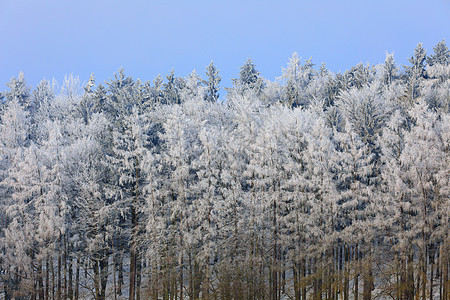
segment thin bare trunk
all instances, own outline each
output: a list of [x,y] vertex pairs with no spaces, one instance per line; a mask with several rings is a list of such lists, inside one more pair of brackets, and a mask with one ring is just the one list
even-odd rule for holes
[[78,300],[79,298],[79,294],[80,276],[80,268],[81,262],[79,256],[77,259],[76,271],[75,280],[75,293],[74,291],[75,296],[75,300]]
[[132,205],[131,210],[132,235],[131,239],[130,256],[130,260],[129,283],[129,300],[135,300],[135,290],[136,282],[135,284],[136,276],[136,243],[135,238],[136,240],[137,222],[137,214],[135,205]]

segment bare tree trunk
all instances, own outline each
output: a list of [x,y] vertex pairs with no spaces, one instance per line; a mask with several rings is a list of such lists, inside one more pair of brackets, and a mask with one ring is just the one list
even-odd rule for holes
[[183,274],[183,263],[184,265],[183,258],[183,253],[181,248],[180,251],[180,257],[179,274],[180,292],[180,300],[183,300],[184,281]]
[[292,270],[293,274],[294,290],[294,299],[296,300],[300,300],[300,290],[299,277],[298,264],[295,262],[293,262]]
[[188,264],[189,272],[188,270],[189,278],[189,286],[188,288],[189,292],[188,292],[190,300],[194,299],[193,280],[194,280],[193,276],[194,276],[193,270],[192,257],[192,252],[190,249],[188,252]]
[[136,240],[137,222],[137,214],[135,205],[132,205],[131,210],[132,235],[131,238],[130,257],[130,261],[129,284],[129,300],[135,300],[135,290],[136,282],[135,284],[136,274],[136,243],[135,238]]
[[369,254],[364,261],[363,272],[363,300],[371,300],[371,294],[373,287],[373,280],[372,267],[370,254]]
[[117,292],[116,275],[116,257],[114,245],[114,239],[111,239],[112,261],[113,280],[114,299],[115,300],[117,300]]
[[73,294],[73,258],[70,257],[69,259],[68,272],[68,293],[67,298],[72,300],[74,295]]
[[344,300],[348,300],[349,298],[350,283],[349,280],[350,275],[349,268],[349,247],[350,246],[346,245],[344,247],[344,256],[345,260],[344,267],[344,286],[343,288]]
[[45,277],[44,276],[43,265],[42,261],[39,261],[38,270],[38,291],[39,299],[44,299],[44,282],[43,282]]
[[[302,261],[301,270],[302,275],[302,279],[305,280],[307,273],[306,258],[303,258]],[[302,299],[305,300],[306,300],[307,294],[307,288],[306,283],[302,283],[302,281],[300,284],[302,288]]]
[[[434,258],[433,249],[430,249],[430,262],[431,266],[430,275],[430,295],[429,299],[432,300],[433,298],[433,284],[434,280],[433,275],[434,277]],[[433,247],[434,245],[430,246]]]
[[449,270],[449,262],[450,264],[449,255],[450,248],[449,245],[449,241],[448,240],[443,243],[441,250],[442,249],[441,255],[442,259],[442,275],[441,273],[442,281],[442,291],[441,296],[443,300],[449,300],[450,298],[450,291]]
[[94,278],[94,282],[95,296],[96,300],[100,300],[101,295],[100,286],[100,279],[99,264],[98,260],[95,260],[93,263],[93,268]]
[[49,256],[47,256],[46,261],[45,281],[45,287],[44,298],[46,299],[50,299],[50,281],[49,260]]
[[62,262],[61,253],[59,253],[58,256],[58,263],[57,280],[57,285],[56,298],[57,300],[61,300],[62,284],[62,273],[61,275]]
[[339,252],[338,253],[338,273],[337,284],[336,299],[338,299],[338,295],[341,293],[343,293],[343,289],[344,290],[342,281],[343,277],[343,268],[344,264],[343,259],[344,261],[345,244],[341,244],[338,248]]
[[106,298],[106,291],[108,275],[108,255],[105,254],[107,253],[103,253],[102,256],[102,258],[99,263],[100,269],[100,299],[103,300]]
[[414,276],[413,259],[413,255],[412,250],[409,250],[407,261],[407,266],[406,273],[407,271],[406,278],[406,295],[405,300],[413,300],[415,292],[414,291]]
[[427,245],[425,241],[424,245],[425,249],[423,249],[424,252],[422,256],[423,257],[422,260],[421,270],[422,280],[422,299],[426,299],[426,295],[427,277]]
[[136,300],[140,300],[141,282],[142,261],[142,260],[140,255],[137,255],[137,263],[136,286]]
[[54,257],[50,256],[50,265],[52,281],[51,286],[51,297],[52,299],[56,299],[55,289],[56,283],[55,276],[55,272],[53,264],[53,258]]
[[359,267],[358,248],[358,244],[356,244],[354,250],[354,268],[355,272],[354,277],[354,299],[357,300],[358,300],[359,292],[358,293],[359,287],[359,271],[360,273]]
[[117,284],[117,295],[121,296],[122,294],[122,287],[124,284],[124,280],[123,261],[123,255],[124,255],[122,247],[120,244],[122,242],[118,239],[117,244],[118,244],[117,249],[115,261],[115,266],[117,273],[118,271]]
[[[286,294],[286,272],[285,259],[285,255],[280,253],[281,262],[283,264],[281,272],[281,292],[284,294]],[[280,248],[280,252],[281,252],[281,246]],[[280,295],[280,300],[281,298],[281,293]]]
[[[206,300],[209,300],[210,297],[209,292],[210,287],[209,266],[209,257],[207,257],[206,262],[205,273],[203,274],[199,274],[200,276],[200,280],[204,281],[203,282],[202,294],[202,298]],[[201,276],[202,278],[204,274],[204,280],[202,280]]]
[[75,300],[78,300],[79,298],[79,293],[80,275],[80,268],[81,262],[79,256],[77,259],[76,271],[75,280]]

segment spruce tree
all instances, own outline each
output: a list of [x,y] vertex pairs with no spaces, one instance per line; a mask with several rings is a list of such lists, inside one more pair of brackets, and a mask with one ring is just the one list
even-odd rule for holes
[[434,48],[433,46],[434,54],[427,57],[427,64],[430,66],[434,66],[432,65],[439,64],[444,66],[448,66],[450,62],[450,51],[447,46],[444,38],[443,40],[438,43]]
[[213,102],[217,102],[219,98],[219,92],[220,88],[219,83],[220,85],[221,78],[219,74],[219,71],[214,64],[212,60],[211,63],[206,67],[206,71],[205,72],[209,80],[205,80],[204,83],[206,85],[207,89],[205,95],[205,100],[208,101]]

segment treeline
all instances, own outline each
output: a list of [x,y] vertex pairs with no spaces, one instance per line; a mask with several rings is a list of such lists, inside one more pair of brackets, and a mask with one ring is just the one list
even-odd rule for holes
[[220,74],[212,62],[207,68],[204,80],[195,71],[184,79],[171,74],[145,83],[127,76],[122,69],[108,82],[96,85],[93,75],[83,87],[76,76],[67,76],[61,88],[55,83],[43,80],[32,91],[21,73],[7,84],[9,89],[0,94],[0,299],[7,299],[286,299],[449,299],[450,139],[450,53],[443,40],[429,56],[421,44],[417,46],[408,66],[398,67],[392,55],[387,55],[384,64],[374,66],[359,64],[344,73],[333,74],[323,65],[316,69],[310,58],[304,62],[294,53],[281,77],[272,82],[262,77],[250,59],[242,66],[238,77],[227,91],[226,101],[219,101]]

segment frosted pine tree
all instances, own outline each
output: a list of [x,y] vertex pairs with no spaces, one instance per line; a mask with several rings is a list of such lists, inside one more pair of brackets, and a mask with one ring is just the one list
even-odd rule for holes
[[430,56],[427,61],[428,62],[427,73],[429,79],[424,82],[421,92],[429,107],[442,113],[450,113],[450,101],[448,101],[450,94],[450,63],[449,65],[450,57],[450,53],[444,41],[440,41],[434,48],[435,54]]
[[220,83],[221,79],[220,74],[219,76],[219,71],[214,64],[212,60],[211,63],[206,67],[206,71],[205,72],[208,78],[208,79],[203,81],[203,82],[206,87],[205,100],[208,101],[213,102],[217,102],[219,98]]
[[301,60],[296,52],[294,52],[288,64],[287,68],[283,68],[283,74],[281,78],[286,82],[285,91],[285,100],[288,105],[292,107],[301,106],[306,106],[311,99],[310,90],[308,86],[314,79],[316,74],[313,68],[314,64],[311,62],[311,58],[305,61],[303,65],[301,64]]
[[202,99],[206,97],[206,87],[202,86],[202,80],[198,73],[194,69],[187,77],[186,79],[185,86],[180,92],[182,98],[184,102],[188,100],[197,98],[202,98]]
[[260,72],[256,70],[256,66],[250,58],[245,63],[240,69],[239,78],[237,79],[233,79],[233,89],[237,92],[242,94],[249,90],[250,90],[257,95],[261,94],[265,86],[264,79],[260,76]]
[[387,52],[386,55],[385,61],[383,67],[383,80],[386,85],[389,85],[393,83],[398,77],[399,76],[398,72],[398,68],[395,63],[393,54],[389,54]]
[[426,75],[426,70],[425,66],[426,62],[426,51],[423,47],[422,43],[419,43],[416,47],[414,51],[414,55],[408,59],[411,65],[409,66],[404,66],[405,72],[407,90],[406,91],[406,101],[405,105],[410,108],[415,102],[416,98],[420,96],[420,88]]
[[428,66],[432,66],[437,64],[439,65],[448,66],[450,62],[450,52],[446,44],[445,39],[444,39],[438,43],[434,48],[433,46],[434,54],[431,55],[427,57],[427,62]]
[[20,72],[17,78],[16,77],[12,77],[9,83],[6,84],[10,90],[5,92],[5,97],[7,102],[16,101],[22,106],[24,110],[28,110],[31,105],[30,88],[27,84],[23,72]]

